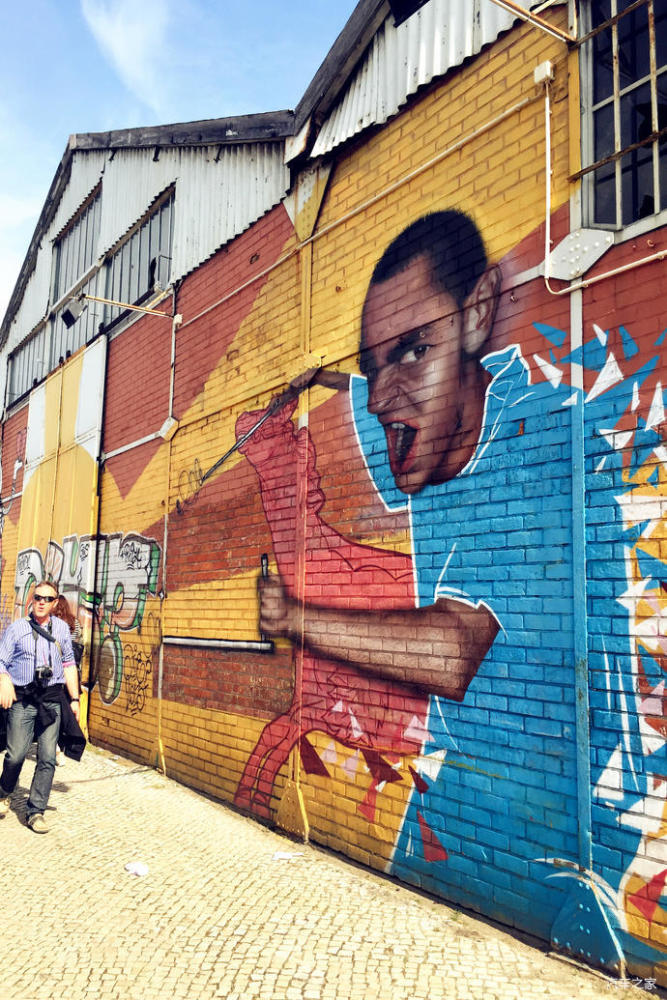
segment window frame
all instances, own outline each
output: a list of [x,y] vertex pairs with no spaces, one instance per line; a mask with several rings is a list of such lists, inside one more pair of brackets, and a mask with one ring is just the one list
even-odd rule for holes
[[[56,254],[56,245],[67,247],[63,242],[101,195],[101,183],[90,194],[54,240],[50,295],[50,312],[48,317],[8,354],[8,369],[5,393],[7,408],[18,404],[68,357],[104,333],[120,333],[123,323],[140,315],[130,310],[91,301],[78,320],[70,329],[65,328],[62,319],[62,311],[73,296],[82,292],[105,298],[111,298],[139,306],[154,296],[158,280],[163,290],[170,286],[171,278],[175,216],[175,184],[171,184],[155,197],[146,211],[100,260],[81,272],[69,287],[61,289],[59,280],[60,252]],[[87,230],[86,239],[78,243],[78,261],[86,262],[86,254],[89,243]],[[143,266],[148,268],[144,280],[138,273],[136,283],[130,281],[133,267],[138,272]],[[127,284],[127,292],[138,296],[134,299],[111,292],[124,290]],[[157,247],[155,272],[151,268],[151,253]],[[39,361],[40,373],[36,374],[37,363],[35,353],[39,349],[42,355]],[[130,269],[124,283],[123,272],[129,263]],[[147,241],[142,240],[142,233],[147,234]],[[96,214],[99,221],[101,204]]]
[[[592,4],[590,0],[583,7],[580,23],[583,33],[578,42],[581,78],[581,140],[582,168],[572,179],[582,179],[582,203],[585,226],[615,231],[627,239],[667,223],[667,172],[664,167],[662,181],[660,175],[660,146],[664,148],[663,161],[667,154],[667,128],[659,129],[659,81],[667,86],[667,65],[657,66],[656,0],[635,0],[626,10],[618,11],[617,0],[609,0],[612,17],[592,28]],[[646,8],[649,51],[649,71],[640,77],[638,73],[630,83],[621,86],[618,53],[619,25],[627,16]],[[643,149],[650,149],[654,211],[624,220],[624,159]],[[621,118],[622,102],[648,84],[651,89],[651,132],[643,140],[622,145],[623,124]],[[608,29],[612,34],[612,92],[598,101],[594,101],[594,39]],[[613,114],[613,152],[594,161],[595,150],[594,117],[603,107],[611,107]],[[614,205],[613,220],[596,217],[596,172],[610,165],[614,168],[612,176]],[[636,163],[631,169],[632,178],[639,176]]]

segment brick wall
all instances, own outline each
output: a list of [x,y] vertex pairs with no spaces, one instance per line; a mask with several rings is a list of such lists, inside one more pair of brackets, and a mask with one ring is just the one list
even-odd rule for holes
[[[635,969],[664,971],[664,745],[664,426],[660,263],[595,284],[578,299],[550,293],[533,272],[544,256],[544,102],[532,79],[533,67],[548,58],[556,65],[552,111],[554,245],[569,231],[570,173],[578,157],[572,66],[559,43],[521,25],[445,80],[426,88],[383,127],[353,140],[338,152],[320,205],[313,243],[299,248],[286,201],[184,279],[175,298],[184,323],[176,334],[173,376],[174,437],[137,446],[106,461],[101,483],[99,591],[103,596],[93,668],[90,724],[92,737],[268,821],[274,821],[288,775],[299,774],[313,839],[429,891],[550,940],[565,930],[572,951],[585,955],[571,907],[601,907]],[[293,378],[319,358],[326,371],[358,374],[362,316],[371,274],[386,246],[422,214],[454,209],[471,217],[501,278],[492,321],[483,324],[491,293],[423,321],[414,272],[384,310],[374,361],[436,413],[414,430],[406,401],[388,417],[386,436],[365,402],[362,384],[351,394],[314,385],[274,416],[219,468],[215,464]],[[103,446],[112,451],[158,430],[168,414],[171,345],[169,324],[141,318],[110,343]],[[257,585],[263,553],[286,587],[281,598],[288,634],[276,635],[274,653],[261,652]],[[450,339],[428,340],[446,317],[453,331],[485,330],[479,347],[441,352],[439,373],[410,384],[406,370]],[[615,247],[591,272],[596,275],[665,245],[665,231]],[[410,492],[398,482],[412,452],[439,458],[431,477]],[[5,428],[3,483],[9,482],[23,420]],[[591,902],[584,878],[590,797],[592,868],[604,891]],[[468,448],[467,464],[450,467],[443,459]],[[613,964],[603,933],[596,961]],[[3,541],[12,553],[12,512],[8,513]],[[430,432],[441,424],[451,429],[447,444]],[[218,640],[240,643],[238,650],[220,650]],[[589,698],[590,721],[576,711]]]

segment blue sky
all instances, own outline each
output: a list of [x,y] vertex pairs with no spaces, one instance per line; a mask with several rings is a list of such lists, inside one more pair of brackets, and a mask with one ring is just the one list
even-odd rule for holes
[[0,64],[0,317],[3,315],[50,184],[70,134],[294,108],[354,8],[356,0],[293,0],[289,4],[268,0],[24,0],[23,5],[7,1],[2,6],[3,55]]

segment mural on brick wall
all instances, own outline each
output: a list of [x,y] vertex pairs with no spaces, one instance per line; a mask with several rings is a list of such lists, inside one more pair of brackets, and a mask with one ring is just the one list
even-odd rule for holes
[[[143,709],[152,686],[153,651],[159,647],[159,621],[150,613],[146,615],[147,597],[156,595],[162,549],[155,540],[135,533],[109,535],[68,537],[61,544],[50,541],[44,555],[36,547],[21,551],[18,556],[14,586],[15,594],[14,616],[28,613],[34,584],[42,578],[52,579],[80,622],[85,636],[92,639],[89,676],[82,679],[89,690],[97,687],[101,700],[106,704],[115,703],[124,687],[127,711],[133,716]],[[122,637],[130,633],[148,634],[148,644],[123,641]],[[93,590],[91,586],[97,572],[98,586]]]
[[[240,447],[257,474],[263,509],[271,533],[275,571],[260,582],[260,632],[292,642],[298,662],[295,698],[289,710],[267,723],[238,783],[236,804],[270,818],[277,776],[295,745],[308,778],[324,783],[338,770],[364,791],[356,804],[370,835],[388,843],[389,871],[440,894],[507,919],[509,910],[547,939],[578,875],[574,601],[577,568],[572,539],[573,426],[581,422],[585,439],[588,542],[600,545],[606,556],[589,581],[589,684],[591,697],[594,866],[599,897],[614,928],[646,941],[647,959],[667,947],[664,848],[667,727],[664,699],[664,471],[662,361],[665,334],[657,330],[650,350],[633,340],[631,324],[586,330],[583,347],[573,351],[568,331],[534,317],[530,336],[519,344],[494,329],[502,281],[500,268],[489,265],[477,226],[463,213],[448,210],[420,219],[394,239],[375,268],[364,303],[359,344],[361,376],[328,372],[306,375]],[[408,511],[412,556],[353,541],[328,524],[316,448],[308,427],[294,424],[295,394],[315,381],[347,393],[358,447],[386,508]],[[241,415],[236,437],[248,434],[266,410]],[[577,365],[584,369],[583,388],[569,384]]]

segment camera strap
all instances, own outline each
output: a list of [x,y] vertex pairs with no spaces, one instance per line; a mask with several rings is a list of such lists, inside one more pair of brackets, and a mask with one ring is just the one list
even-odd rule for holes
[[55,643],[56,641],[52,634],[50,626],[48,630],[39,625],[30,615],[28,619],[30,626],[34,632],[46,639],[50,643]]
[[[56,644],[62,656],[62,651],[59,644],[52,634],[51,627],[51,622],[49,622],[49,626],[46,630],[36,622],[31,615],[28,615],[28,621],[35,637],[35,664],[37,664],[37,637],[38,635],[46,639],[49,644],[53,643]],[[52,667],[51,650],[51,646],[48,644],[48,657],[49,667]]]

